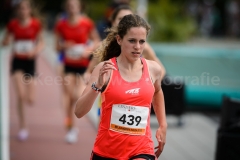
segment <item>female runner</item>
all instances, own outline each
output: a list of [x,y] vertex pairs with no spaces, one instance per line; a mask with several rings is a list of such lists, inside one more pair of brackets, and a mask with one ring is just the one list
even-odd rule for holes
[[[56,34],[56,47],[58,51],[64,51],[64,96],[66,111],[66,119],[65,124],[68,131],[65,138],[68,143],[73,143],[77,142],[78,136],[78,128],[74,127],[73,106],[85,87],[85,85],[82,77],[89,63],[91,51],[97,46],[100,40],[99,36],[95,28],[93,21],[85,15],[81,14],[81,4],[79,0],[67,0],[65,4],[67,14],[65,18],[58,21],[55,28]],[[88,44],[89,40],[91,40],[91,44]]]
[[[102,62],[97,65],[93,71],[89,83],[76,103],[75,114],[79,119],[89,112],[98,94],[101,93],[102,103],[101,119],[96,140],[94,145],[91,160],[130,160],[137,159],[154,160],[161,155],[166,139],[166,131],[167,127],[163,93],[161,87],[161,76],[162,69],[159,64],[153,61],[147,60],[141,56],[143,52],[146,43],[146,39],[150,29],[149,25],[142,18],[137,15],[130,14],[123,17],[120,21],[117,27],[110,29],[109,33],[105,41],[105,45],[103,48],[103,52],[99,52]],[[150,114],[151,102],[152,102],[159,125],[156,134],[159,144],[155,153],[151,136],[150,123]]]
[[13,45],[12,52],[13,52],[11,64],[11,72],[13,76],[16,88],[17,97],[18,99],[17,103],[20,128],[18,135],[18,139],[22,141],[26,140],[28,138],[29,134],[26,124],[24,110],[25,104],[27,103],[31,106],[34,102],[35,97],[34,90],[34,86],[35,64],[38,53],[42,50],[43,46],[43,40],[41,32],[42,26],[41,22],[37,17],[35,8],[30,0],[21,0],[16,6],[16,18],[13,18],[7,25],[7,31],[4,37],[2,44],[7,46],[10,42],[10,40],[13,36]]

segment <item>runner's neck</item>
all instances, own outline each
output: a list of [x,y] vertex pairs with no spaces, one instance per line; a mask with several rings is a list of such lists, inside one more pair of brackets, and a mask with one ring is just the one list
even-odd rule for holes
[[73,14],[75,15],[70,15],[68,20],[69,24],[74,25],[78,24],[78,23],[82,17],[80,14]]
[[20,25],[23,26],[28,26],[29,25],[31,21],[31,17],[30,16],[28,17],[19,18]]
[[135,69],[139,68],[140,64],[142,66],[141,58],[140,58],[136,61],[131,62],[126,58],[120,55],[119,57],[116,57],[117,64],[118,66],[118,70],[120,66],[121,69],[121,66],[124,66],[124,70],[125,69],[131,72],[137,70]]

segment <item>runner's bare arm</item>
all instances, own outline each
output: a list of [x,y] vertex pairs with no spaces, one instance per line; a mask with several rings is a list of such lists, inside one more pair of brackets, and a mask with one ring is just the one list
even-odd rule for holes
[[55,33],[55,48],[57,51],[61,51],[62,49],[61,42],[61,38],[59,34],[57,33]]
[[159,124],[159,128],[157,129],[156,136],[157,139],[159,144],[155,149],[157,149],[155,153],[158,158],[163,150],[163,149],[166,142],[166,134],[167,126],[165,110],[164,97],[161,87],[161,68],[156,62],[150,61],[153,62],[149,65],[149,69],[154,82],[155,92],[153,98],[153,106],[155,113],[157,119]]
[[93,56],[93,57],[90,62],[87,68],[87,69],[84,74],[83,77],[86,84],[88,83],[90,77],[93,70],[99,62],[98,58],[97,58]]
[[63,39],[59,33],[55,33],[55,45],[57,52],[58,50],[60,54],[60,51],[67,49],[75,44],[73,41],[63,41]]
[[163,79],[164,75],[165,77],[166,72],[165,68],[162,63],[158,58],[155,53],[155,52],[152,48],[148,43],[146,43],[145,48],[143,52],[144,59],[145,58],[148,60],[152,60],[158,63],[161,67],[161,79]]
[[104,39],[103,41],[99,43],[98,48],[96,49],[92,52],[93,56],[93,57],[90,62],[88,66],[86,71],[85,72],[83,76],[84,78],[85,83],[88,83],[89,79],[90,76],[93,70],[96,66],[97,64],[101,62],[100,57],[98,54],[95,53],[100,51],[100,54],[103,47],[104,47],[106,42],[105,41]]
[[9,45],[11,38],[12,35],[11,34],[9,31],[6,31],[3,38],[2,43],[3,46],[5,46]]
[[90,33],[90,37],[89,38],[93,41],[92,50],[91,51],[95,49],[100,45],[101,41],[100,42],[100,37],[97,30],[96,29],[95,27]]
[[89,82],[86,87],[79,99],[77,101],[75,109],[75,115],[79,118],[83,117],[83,116],[89,112],[94,102],[98,95],[91,87],[94,82],[96,82],[96,84],[95,86],[100,89],[103,87],[103,86],[107,81],[109,79],[110,73],[111,70],[116,69],[113,65],[113,63],[109,61],[104,61],[106,62],[102,62],[96,66],[90,78]]
[[38,54],[42,51],[44,46],[43,34],[44,33],[40,32],[37,37],[36,41],[36,45],[33,50],[31,54],[33,54],[30,56],[34,56]]
[[93,57],[90,62],[86,71],[87,72],[92,73],[92,72],[99,62],[99,59],[95,57]]

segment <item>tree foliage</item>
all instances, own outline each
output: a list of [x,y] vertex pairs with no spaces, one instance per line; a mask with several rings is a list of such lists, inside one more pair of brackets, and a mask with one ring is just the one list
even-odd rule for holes
[[187,40],[193,35],[196,30],[196,26],[195,22],[191,17],[186,14],[184,4],[186,3],[167,0],[155,0],[155,2],[151,2],[149,3],[148,14],[148,20],[152,27],[152,30],[150,36],[150,40],[152,41],[173,42],[182,42]]

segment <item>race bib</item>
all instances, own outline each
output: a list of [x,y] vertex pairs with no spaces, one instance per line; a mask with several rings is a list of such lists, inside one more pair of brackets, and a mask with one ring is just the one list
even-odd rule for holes
[[83,53],[85,49],[84,45],[82,45],[78,44],[80,45],[75,45],[68,49],[67,49],[66,53],[66,57],[73,59],[79,59]]
[[16,41],[13,45],[13,49],[16,54],[26,54],[30,52],[34,49],[34,42],[30,40],[18,40],[20,41]]
[[112,111],[110,125],[110,130],[126,134],[135,135],[145,135],[148,117],[149,115],[149,108],[147,107],[136,106],[121,104],[114,104],[112,108]]

